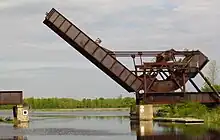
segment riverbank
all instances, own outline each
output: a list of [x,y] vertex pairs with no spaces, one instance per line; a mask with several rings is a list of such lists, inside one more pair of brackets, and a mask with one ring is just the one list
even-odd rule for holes
[[13,123],[13,119],[9,118],[5,117],[7,118],[0,117],[0,123]]
[[183,103],[185,104],[171,105],[167,105],[161,106],[161,110],[156,114],[161,117],[166,117],[171,118],[173,117],[178,118],[190,117],[198,119],[203,119],[205,124],[211,126],[215,125],[220,126],[220,108],[209,108],[204,105],[197,103]]

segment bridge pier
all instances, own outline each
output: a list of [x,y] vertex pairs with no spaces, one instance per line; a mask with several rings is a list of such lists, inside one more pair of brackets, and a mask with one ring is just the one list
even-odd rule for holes
[[152,121],[153,119],[153,105],[151,104],[147,104],[143,105],[136,105],[135,108],[131,108],[130,111],[130,118],[131,120],[142,121]]
[[29,107],[26,105],[17,105],[13,107],[13,111],[14,123],[14,127],[25,128],[27,128],[29,123],[29,115],[28,117]]
[[13,107],[13,111],[14,127],[20,127],[25,128],[23,127],[28,127],[29,119],[28,113],[29,111],[29,107],[28,105],[24,103],[23,94],[23,92],[21,91],[0,91],[0,105],[14,105]]

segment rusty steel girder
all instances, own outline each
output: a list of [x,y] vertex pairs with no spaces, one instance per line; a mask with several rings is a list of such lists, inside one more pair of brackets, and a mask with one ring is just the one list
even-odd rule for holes
[[[142,99],[145,103],[158,104],[170,104],[189,101],[198,102],[206,104],[211,103],[220,103],[220,95],[214,88],[208,80],[201,71],[208,62],[208,58],[203,53],[198,50],[194,51],[177,51],[173,49],[165,51],[140,51],[136,52],[128,51],[115,51],[114,54],[117,57],[132,57],[133,59],[135,69],[133,72],[140,77],[143,82],[142,86],[139,93],[136,94],[137,105]],[[214,92],[203,93],[194,82],[192,79],[198,74],[202,75],[201,76]],[[197,92],[186,92],[186,88],[185,86],[188,81],[194,86]],[[144,62],[143,57],[154,57],[153,61]],[[136,63],[136,58],[140,56],[140,63],[138,66]],[[180,93],[175,91],[180,90]]]
[[154,104],[171,104],[182,103],[192,101],[190,102],[195,102],[199,103],[206,104],[220,103],[220,98],[213,92],[185,92],[187,93],[181,92],[175,92],[171,93],[171,92],[166,93],[162,92],[161,93],[157,92],[158,93],[147,93],[147,96],[144,96],[144,94],[140,94],[139,98],[137,100],[143,101],[147,103]]
[[[181,53],[184,57],[181,59],[177,60],[175,55],[176,51],[172,49],[158,54],[156,56],[156,61],[154,62],[144,62],[143,65],[138,65],[136,66],[137,70],[140,70],[145,71],[140,77],[144,82],[145,83],[143,88],[142,89],[146,92],[175,92],[173,91],[180,89],[183,93],[185,90],[185,85],[188,80],[195,77],[199,72],[206,64],[208,62],[208,58],[202,53],[199,51],[191,51],[187,54]],[[181,54],[180,52],[177,54]]]
[[18,105],[23,104],[23,92],[21,91],[0,91],[0,105]]
[[[199,73],[211,88],[216,97],[213,97],[214,100],[219,99],[220,95],[211,85],[207,78],[203,75],[201,71],[203,67],[207,64],[209,60],[203,53],[198,50],[194,51],[190,51],[186,50],[182,51],[177,51],[172,49],[165,51],[113,51],[105,48],[101,45],[101,41],[100,37],[94,40],[81,30],[74,24],[55,9],[53,7],[46,15],[43,23],[75,49],[106,74],[116,82],[122,87],[129,92],[135,93],[137,100],[143,100],[147,102],[155,103],[159,100],[151,100],[150,96],[154,97],[158,99],[160,98],[160,102],[169,100],[162,95],[158,96],[154,93],[169,93],[174,96],[174,92],[177,90],[181,90],[185,97],[186,88],[185,86],[188,81],[194,86],[199,93],[201,92],[192,79]],[[132,58],[134,63],[134,70],[130,70],[117,59],[117,57],[128,57],[128,56]],[[154,58],[154,61],[144,62],[143,57],[147,58],[152,57]],[[140,64],[136,64],[136,60],[138,56],[140,59]],[[203,94],[200,96],[206,96]],[[168,98],[171,99],[172,96]],[[149,93],[153,93],[152,95]]]
[[85,57],[92,63],[96,66],[111,78],[129,92],[138,92],[143,83],[141,79],[136,75],[133,73],[119,61],[116,59],[115,55],[112,54],[113,52],[107,49],[100,45],[101,41],[99,38],[94,41],[74,24],[65,17],[59,12],[56,9],[52,8],[49,13],[47,13],[43,23],[63,39],[70,45]]
[[[140,57],[141,64],[137,65],[135,61],[135,60],[134,61],[134,65],[135,69],[133,72],[140,77],[140,78],[143,82],[143,86],[139,89],[145,92],[143,93],[152,92],[173,92],[179,89],[183,92],[185,92],[185,85],[189,80],[197,90],[199,90],[198,88],[192,80],[202,69],[208,62],[208,57],[206,57],[203,53],[198,50],[194,51],[177,51],[173,49],[170,50],[164,51],[118,51],[110,52],[110,54],[114,55],[117,57],[128,57],[128,56],[133,58]],[[143,62],[143,57],[153,57],[155,61],[147,62]]]
[[[173,49],[162,52],[158,52],[154,51],[153,52],[137,53],[140,55],[141,63],[140,65],[136,65],[134,60],[135,69],[135,73],[143,80],[143,85],[140,92],[136,94],[136,102],[138,105],[142,99],[145,103],[158,104],[172,104],[189,101],[198,102],[206,104],[213,103],[220,103],[220,95],[211,84],[201,71],[208,62],[208,58],[201,52],[199,50],[195,51],[176,51]],[[201,76],[210,87],[214,91],[209,93],[203,93],[194,82],[192,79],[199,73]],[[186,84],[188,81],[194,86],[197,92],[186,92]],[[146,57],[154,57],[153,62],[143,62],[142,58],[141,58],[144,53]],[[131,55],[133,59],[138,55]],[[180,93],[175,91],[180,90]]]

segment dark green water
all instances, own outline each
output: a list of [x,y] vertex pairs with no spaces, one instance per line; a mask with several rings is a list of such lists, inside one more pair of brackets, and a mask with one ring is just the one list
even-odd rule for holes
[[[31,120],[28,128],[13,128],[12,124],[0,124],[0,138],[3,139],[19,139],[17,138],[32,140],[59,140],[57,139],[68,140],[72,139],[87,140],[95,139],[100,140],[114,140],[118,139],[123,140],[130,140],[147,139],[151,140],[156,139],[169,140],[196,139],[200,140],[205,139],[215,139],[215,137],[220,138],[218,131],[212,131],[208,129],[205,129],[203,125],[194,125],[190,126],[186,125],[175,126],[168,124],[152,123],[144,124],[145,128],[148,132],[142,132],[143,126],[131,123],[128,117],[129,112],[113,111],[95,111],[78,111],[76,112],[34,112],[30,114]],[[11,112],[0,112],[0,116],[11,116]]]

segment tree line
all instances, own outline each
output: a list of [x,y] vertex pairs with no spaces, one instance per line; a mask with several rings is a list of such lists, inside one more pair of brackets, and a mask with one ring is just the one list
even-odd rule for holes
[[[135,98],[127,97],[121,98],[123,97],[113,98],[105,98],[87,99],[85,98],[81,100],[78,100],[70,98],[55,98],[57,97],[51,98],[36,98],[32,97],[30,98],[25,98],[24,101],[27,104],[33,109],[65,109],[84,108],[127,108],[134,104],[135,104]],[[11,109],[12,106],[6,105],[8,106],[0,106],[0,109]]]

